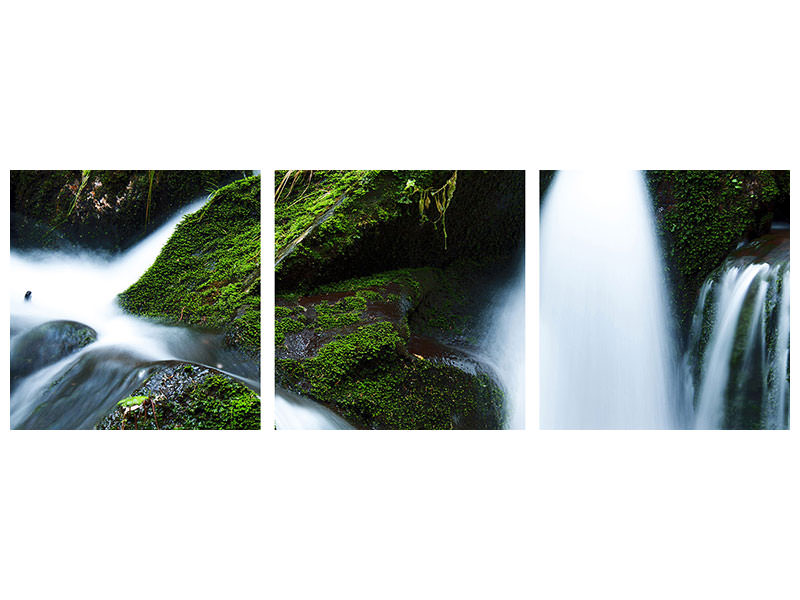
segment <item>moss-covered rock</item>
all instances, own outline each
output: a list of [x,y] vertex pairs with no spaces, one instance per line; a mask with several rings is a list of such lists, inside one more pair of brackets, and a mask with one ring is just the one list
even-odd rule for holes
[[658,229],[664,249],[668,274],[673,290],[673,308],[682,331],[687,331],[700,287],[706,278],[741,241],[753,239],[768,232],[776,208],[780,203],[780,190],[773,171],[647,171],[647,180],[654,203]]
[[169,323],[177,323],[224,331],[226,344],[255,357],[260,356],[260,175],[235,182],[217,191],[202,209],[184,217],[154,263],[136,283],[119,295],[119,303],[127,312]]
[[458,171],[452,200],[442,215],[436,208],[436,197],[432,197],[429,205],[420,210],[420,189],[432,193],[444,188],[457,172],[450,171],[277,171],[276,176],[276,286],[279,292],[306,292],[322,284],[408,267],[445,266],[459,260],[502,260],[516,253],[524,233],[524,171]]
[[[441,269],[422,268],[387,272],[319,287],[309,296],[289,295],[279,296],[276,301],[276,378],[281,385],[324,404],[355,425],[366,428],[395,429],[474,429],[502,427],[502,392],[490,378],[456,350],[412,332],[408,315],[418,309],[423,299],[448,280]],[[469,362],[471,369],[463,368]]]
[[215,370],[186,363],[168,363],[159,368],[139,387],[129,396],[119,401],[111,411],[97,423],[95,429],[216,429],[260,429],[260,400],[257,394],[242,384]]
[[98,248],[115,251],[126,248],[155,228],[179,207],[237,178],[243,177],[243,171],[12,171],[10,180],[11,212],[11,244],[15,247],[54,248],[69,243],[91,248]]

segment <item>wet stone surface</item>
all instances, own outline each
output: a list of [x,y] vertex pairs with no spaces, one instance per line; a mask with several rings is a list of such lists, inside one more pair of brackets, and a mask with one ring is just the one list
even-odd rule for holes
[[260,429],[260,399],[254,391],[225,374],[209,367],[173,361],[169,361],[155,365],[155,370],[144,383],[134,390],[129,397],[117,403],[110,413],[96,424],[97,429]]
[[52,364],[97,340],[97,332],[89,326],[73,321],[60,320],[47,322],[33,328],[22,334],[14,341],[12,346],[10,368],[12,386],[20,378],[48,365]]

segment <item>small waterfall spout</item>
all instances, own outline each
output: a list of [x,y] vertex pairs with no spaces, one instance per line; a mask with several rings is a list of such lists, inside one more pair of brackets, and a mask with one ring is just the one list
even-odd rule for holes
[[541,223],[540,371],[541,375],[540,415],[542,428],[667,428],[676,427],[675,365],[661,261],[648,196],[641,172],[614,173],[602,172],[558,172],[542,204]]
[[332,411],[320,404],[284,389],[276,387],[275,394],[275,421],[276,429],[283,430],[301,429],[316,430],[333,430],[354,429],[351,425]]
[[699,429],[787,429],[789,416],[789,287],[788,231],[780,234],[771,234],[738,251],[707,279],[701,291],[695,311],[685,363],[690,371],[687,376],[693,383],[691,390],[696,411],[695,427]]

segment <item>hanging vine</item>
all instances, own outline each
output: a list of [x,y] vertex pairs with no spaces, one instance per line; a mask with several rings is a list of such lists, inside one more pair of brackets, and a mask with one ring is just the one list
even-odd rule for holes
[[441,222],[444,239],[444,248],[447,249],[446,213],[455,192],[457,180],[457,169],[448,180],[441,188],[435,189],[433,187],[421,188],[417,185],[414,179],[407,180],[405,190],[409,191],[410,197],[417,193],[419,196],[419,210],[421,219],[425,220],[425,212],[433,202],[439,216],[433,222],[434,226]]

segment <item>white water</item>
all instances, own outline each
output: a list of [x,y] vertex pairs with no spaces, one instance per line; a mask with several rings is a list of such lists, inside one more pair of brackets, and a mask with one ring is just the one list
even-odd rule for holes
[[[711,278],[704,285],[696,308],[690,340],[688,364],[697,359],[703,328],[702,323],[704,312],[714,310],[707,346],[704,350],[695,400],[697,407],[695,427],[701,429],[733,428],[760,426],[769,429],[788,429],[789,283],[789,266],[781,261],[775,264],[738,262],[723,269],[719,282]],[[726,424],[726,412],[734,411],[733,419],[742,419],[735,412],[752,405],[761,407],[759,423],[736,421]],[[731,363],[738,339],[740,361],[731,373]]]
[[638,172],[557,172],[543,203],[541,215],[540,362],[541,385],[540,418],[542,428],[670,428],[676,426],[677,398],[673,346],[670,334],[662,266],[644,176]]
[[280,430],[344,430],[353,428],[348,422],[329,409],[311,400],[283,389],[276,388],[275,395],[275,420],[276,428]]
[[478,361],[490,367],[496,381],[503,391],[505,400],[505,429],[525,429],[525,305],[524,260],[520,267],[504,288],[498,290],[484,317],[486,335],[481,343],[481,350],[474,354]]
[[[185,328],[158,325],[123,313],[116,304],[116,296],[136,281],[153,262],[183,216],[202,207],[206,198],[190,204],[142,241],[118,256],[85,252],[74,253],[55,251],[11,251],[9,282],[12,332],[11,351],[13,357],[15,341],[23,334],[39,324],[55,320],[72,320],[88,325],[97,331],[97,341],[51,365],[35,371],[20,381],[11,394],[11,427],[23,427],[54,380],[67,373],[81,373],[74,384],[97,397],[86,399],[86,405],[71,414],[58,415],[46,426],[70,428],[92,426],[91,418],[118,392],[130,389],[146,375],[148,363],[161,360],[182,359],[236,372],[243,371],[235,360],[217,351],[217,336],[195,332]],[[30,301],[23,299],[27,289],[32,292]],[[252,375],[249,369],[244,369],[246,375]]]

